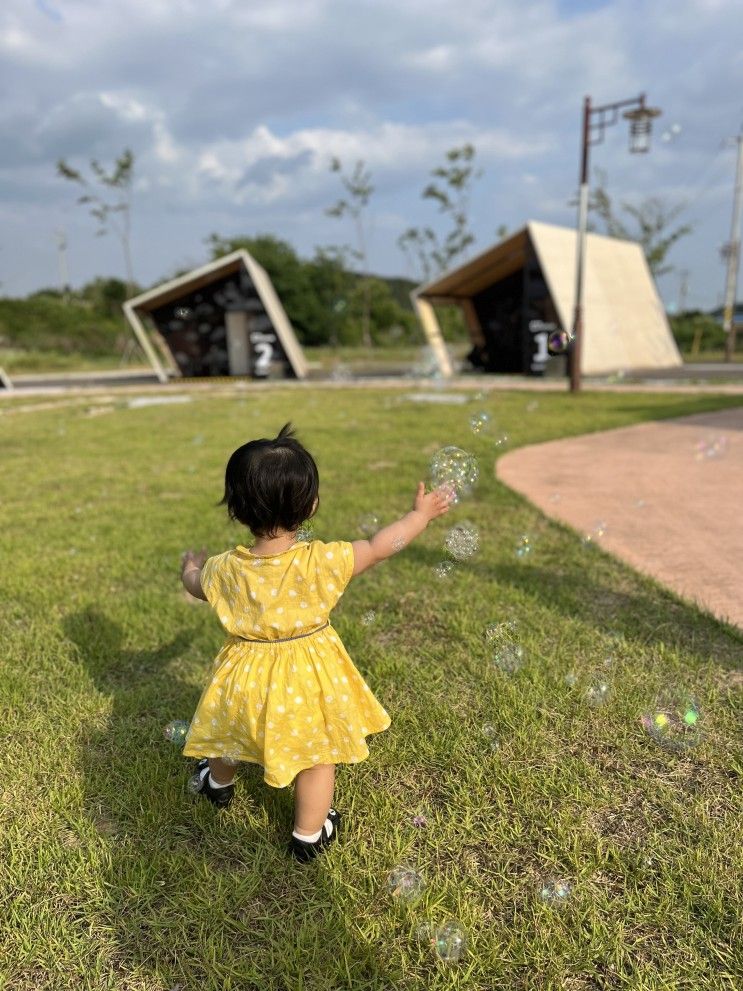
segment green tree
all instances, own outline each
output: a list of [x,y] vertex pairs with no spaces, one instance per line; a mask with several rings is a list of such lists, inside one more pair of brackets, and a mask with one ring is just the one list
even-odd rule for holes
[[692,226],[688,224],[672,226],[686,206],[682,203],[670,207],[661,198],[653,196],[646,198],[637,206],[625,201],[620,202],[620,209],[631,218],[630,226],[621,219],[608,190],[608,177],[605,170],[595,169],[596,181],[589,198],[589,216],[593,213],[603,222],[605,233],[612,237],[637,241],[642,247],[652,274],[656,278],[673,270],[673,266],[665,263],[669,251],[678,240],[692,232]]
[[445,153],[445,164],[434,169],[430,173],[434,181],[427,184],[422,193],[422,198],[434,201],[450,223],[450,229],[444,236],[440,236],[430,227],[409,227],[397,240],[398,245],[414,268],[419,270],[424,281],[445,270],[457,259],[465,254],[475,239],[469,225],[469,203],[474,182],[482,175],[482,171],[474,165],[476,150],[472,144],[467,143],[451,149]]
[[338,173],[346,193],[331,207],[325,211],[328,216],[340,219],[347,215],[353,219],[358,247],[354,249],[344,246],[338,249],[343,255],[353,257],[362,267],[361,291],[362,305],[360,314],[362,343],[368,348],[373,344],[370,327],[371,287],[364,283],[369,276],[368,269],[368,219],[365,213],[374,189],[371,183],[371,172],[367,169],[363,160],[358,160],[351,174],[344,173],[340,159],[333,156],[330,167],[331,172]]
[[106,190],[103,194],[96,192],[90,180],[63,159],[57,161],[57,174],[65,179],[79,184],[85,191],[77,200],[79,204],[88,206],[90,214],[99,225],[95,236],[103,236],[112,230],[119,239],[124,253],[128,295],[134,293],[134,280],[130,241],[131,227],[131,199],[134,170],[134,154],[126,148],[116,160],[112,169],[107,172],[96,159],[91,159],[89,164],[94,180]]
[[131,294],[138,290],[120,279],[99,277],[84,285],[78,294],[81,298],[90,302],[95,312],[110,317],[115,317],[121,315],[122,305]]
[[214,260],[237,250],[245,249],[267,272],[302,344],[325,343],[328,339],[326,327],[326,313],[314,289],[308,264],[300,259],[291,245],[273,235],[263,234],[252,237],[241,237],[223,238],[213,233],[207,240]]

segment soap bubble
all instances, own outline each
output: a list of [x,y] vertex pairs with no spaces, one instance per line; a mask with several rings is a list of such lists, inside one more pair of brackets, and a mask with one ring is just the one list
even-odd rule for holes
[[593,708],[597,708],[603,705],[607,701],[611,694],[611,684],[604,674],[599,672],[592,676],[589,680],[585,690],[586,703]]
[[491,417],[487,412],[482,411],[472,414],[469,421],[471,429],[474,434],[478,435],[486,433],[489,429],[491,424]]
[[311,520],[307,520],[300,524],[300,525],[296,532],[295,538],[297,542],[304,541],[309,542],[315,539],[315,535],[314,526]]
[[569,687],[573,687],[577,684],[578,680],[578,676],[573,672],[568,672],[564,677],[565,684]]
[[593,545],[605,535],[608,529],[608,525],[604,520],[599,520],[594,525],[591,531],[584,534],[581,538],[581,542],[584,547],[589,547]]
[[523,665],[523,649],[520,644],[514,643],[504,643],[495,650],[493,657],[493,662],[498,669],[505,674],[511,675],[517,673]]
[[363,626],[369,626],[373,624],[376,620],[376,612],[373,610],[367,610],[362,617],[361,621]]
[[518,625],[513,621],[508,621],[502,623],[489,625],[485,631],[484,636],[492,652],[492,659],[494,666],[504,674],[514,674],[523,666],[524,654],[523,649],[517,639]]
[[539,402],[535,400],[528,403],[525,408],[527,412],[535,412],[539,407]]
[[672,751],[679,752],[690,749],[698,744],[701,738],[701,716],[699,707],[695,699],[686,693],[673,691],[657,701],[651,711],[642,715],[641,723],[648,735],[664,748]]
[[435,951],[440,960],[447,962],[458,962],[466,948],[466,938],[464,930],[458,922],[450,921],[437,928],[433,934],[433,943]]
[[433,349],[429,346],[425,346],[420,350],[418,359],[411,369],[412,375],[417,378],[440,379],[443,377],[439,363],[439,359]]
[[563,330],[555,330],[548,336],[548,349],[551,354],[562,354],[567,350],[570,342],[568,334]]
[[530,554],[532,550],[532,544],[530,536],[527,534],[522,534],[518,539],[515,551],[517,557],[522,558]]
[[200,793],[202,785],[201,776],[199,772],[197,772],[192,775],[187,784],[187,790],[193,795]]
[[164,727],[163,732],[164,738],[170,742],[179,745],[183,744],[189,728],[190,723],[180,720],[175,720],[170,722]]
[[492,644],[498,643],[505,639],[513,639],[517,632],[518,626],[515,620],[509,620],[501,622],[489,624],[485,629],[483,635],[487,643]]
[[696,460],[717,459],[724,457],[727,452],[728,442],[728,438],[723,435],[700,440],[695,447],[695,456]]
[[402,550],[406,545],[406,540],[402,537],[396,537],[392,542],[392,547],[394,551],[398,552]]
[[447,446],[437,451],[430,462],[430,475],[434,489],[449,484],[454,490],[459,498],[469,495],[480,477],[477,461],[473,455],[455,446]]
[[181,306],[175,308],[174,314],[176,318],[181,319],[186,319],[190,318],[191,314],[191,309],[186,306]]
[[358,531],[368,538],[372,536],[380,529],[380,517],[375,513],[371,512],[363,515],[359,518],[358,525]]
[[491,750],[496,751],[501,747],[498,739],[496,727],[489,723],[488,723],[483,726],[482,731],[483,735],[486,739]]
[[501,433],[495,437],[494,441],[494,445],[496,449],[504,448],[509,444],[510,438],[507,433]]
[[343,362],[336,362],[333,367],[331,373],[331,380],[336,381],[349,381],[353,378],[351,367]]
[[398,866],[389,873],[387,880],[387,888],[392,897],[397,901],[412,904],[420,898],[425,888],[425,882],[421,875],[413,868],[406,866]]
[[441,562],[436,566],[435,571],[436,575],[439,579],[444,580],[454,571],[455,566],[454,561],[446,560]]
[[550,879],[542,883],[538,892],[540,900],[544,903],[554,906],[560,907],[566,903],[570,895],[572,890],[571,886],[568,882],[564,881]]
[[196,434],[192,439],[193,445],[197,446],[201,446],[204,442],[204,434]]
[[444,543],[445,548],[451,556],[458,560],[467,560],[477,552],[479,547],[479,529],[469,521],[462,521],[450,529],[446,536]]

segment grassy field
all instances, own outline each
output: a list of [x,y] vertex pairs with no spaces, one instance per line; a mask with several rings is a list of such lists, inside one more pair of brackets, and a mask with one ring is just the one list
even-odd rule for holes
[[[15,413],[0,405],[0,512],[3,747],[6,761],[0,808],[0,988],[16,991],[350,991],[440,991],[596,991],[742,988],[741,697],[743,638],[542,517],[494,479],[492,444],[469,430],[468,415],[484,406],[510,435],[512,446],[735,404],[722,398],[649,395],[557,395],[499,394],[462,406],[412,404],[392,392],[278,388],[264,393],[200,396],[188,405],[126,408],[91,417],[83,406]],[[189,719],[221,637],[209,608],[185,601],[178,580],[179,555],[187,545],[218,551],[246,539],[217,508],[226,456],[245,439],[274,433],[290,417],[319,462],[322,486],[317,536],[356,539],[359,515],[375,510],[385,522],[406,509],[434,449],[450,443],[467,447],[480,458],[481,481],[475,495],[393,560],[353,582],[333,619],[353,659],[393,718],[392,728],[372,740],[369,761],[339,770],[336,804],[345,815],[345,834],[329,855],[308,866],[292,864],[283,852],[291,824],[292,792],[267,789],[256,767],[241,771],[238,797],[222,815],[185,793],[190,764],[161,735],[169,719]],[[664,686],[694,689],[702,705],[704,736],[700,747],[678,756],[646,738],[637,719]],[[481,551],[446,580],[434,576],[448,522],[465,518],[480,526]],[[493,668],[482,632],[487,624],[510,618],[519,622],[526,664],[510,678]],[[441,963],[417,930],[457,918],[468,934],[469,950],[458,964]],[[417,867],[428,883],[418,905],[397,905],[386,892],[385,877],[399,863]],[[604,707],[589,708],[580,689],[596,670],[614,689]],[[549,877],[569,882],[572,891],[561,908],[541,903],[539,887]],[[513,546],[523,531],[536,538],[533,554],[519,560]],[[486,726],[494,726],[501,746],[493,751]],[[579,674],[578,687],[564,684],[569,671]]]

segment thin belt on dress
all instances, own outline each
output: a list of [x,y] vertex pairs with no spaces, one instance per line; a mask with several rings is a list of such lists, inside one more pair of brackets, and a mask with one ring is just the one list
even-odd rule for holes
[[311,636],[318,632],[322,631],[330,625],[328,620],[323,626],[309,632],[296,635],[296,636],[284,638],[278,638],[271,640],[261,640],[248,638],[235,635],[238,639],[248,642],[267,644],[271,644],[291,641]]

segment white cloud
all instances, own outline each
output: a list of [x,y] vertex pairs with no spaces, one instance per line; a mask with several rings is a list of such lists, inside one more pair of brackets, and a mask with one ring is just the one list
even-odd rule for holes
[[[170,230],[192,230],[192,253],[204,232],[222,225],[234,233],[262,228],[294,241],[302,251],[339,236],[340,225],[323,215],[341,188],[327,166],[332,155],[349,165],[362,158],[372,171],[377,232],[374,263],[389,273],[401,264],[394,226],[436,221],[436,212],[419,195],[430,171],[451,146],[471,141],[484,174],[473,196],[473,220],[483,246],[501,221],[514,228],[530,217],[572,223],[573,211],[566,206],[576,183],[580,103],[587,92],[598,102],[625,98],[644,90],[684,132],[672,147],[659,145],[643,162],[627,155],[624,124],[607,131],[605,143],[593,150],[593,164],[607,168],[618,199],[667,192],[672,199],[713,154],[719,139],[737,130],[743,71],[735,0],[679,0],[675,5],[645,4],[639,18],[637,0],[609,0],[588,10],[549,0],[385,0],[275,0],[263,4],[234,0],[65,0],[65,4],[5,0],[0,10],[0,46],[8,96],[0,107],[0,166],[8,200],[1,213],[16,226],[11,236],[29,240],[37,217],[47,217],[50,225],[73,207],[69,188],[54,176],[54,162],[63,156],[82,166],[93,156],[108,164],[128,145],[136,152],[137,237],[152,250],[150,278],[169,268]],[[692,242],[708,283],[719,275],[711,261],[728,219],[716,215],[702,220]],[[95,274],[99,253],[92,238],[87,257],[90,274]],[[14,285],[23,290],[31,277],[23,273]],[[4,277],[5,291],[15,291],[11,279]],[[34,223],[22,225],[23,210]]]

